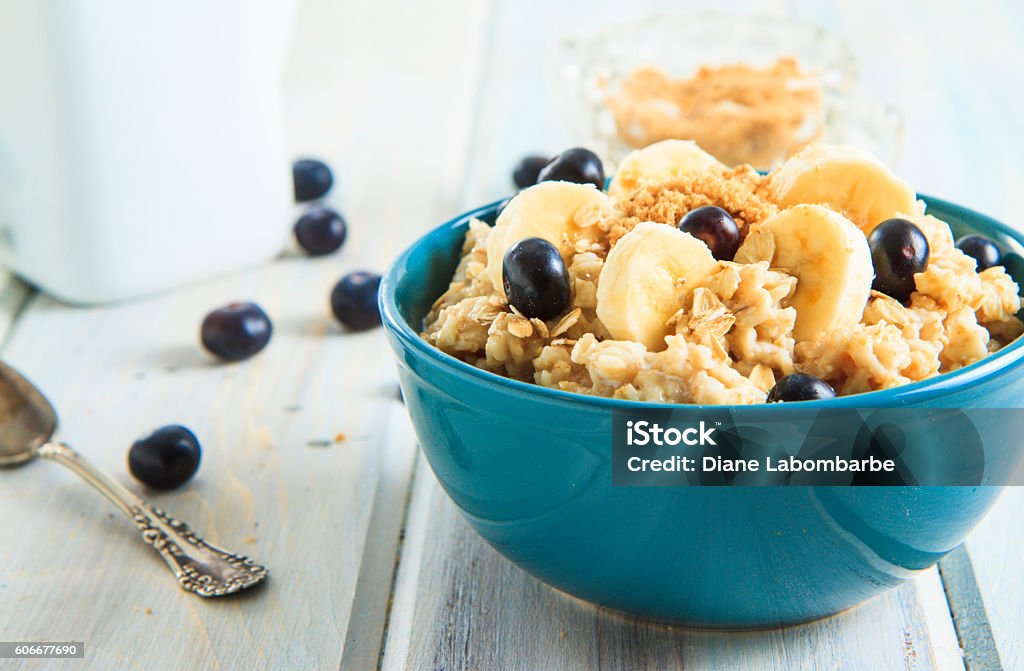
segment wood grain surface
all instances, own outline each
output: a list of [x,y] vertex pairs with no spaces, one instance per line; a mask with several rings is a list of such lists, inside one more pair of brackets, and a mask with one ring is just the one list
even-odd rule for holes
[[[333,282],[349,269],[383,269],[411,240],[462,210],[510,194],[510,166],[526,152],[555,152],[574,143],[555,103],[551,50],[557,39],[653,12],[684,9],[668,0],[563,2],[492,0],[342,2],[304,0],[299,16],[284,96],[295,153],[322,156],[334,165],[340,181],[329,201],[349,218],[350,236],[341,255],[311,261],[291,251],[272,264],[130,303],[93,308],[67,308],[6,277],[0,283],[0,356],[37,382],[61,414],[60,435],[120,480],[189,522],[211,542],[252,555],[272,568],[268,585],[241,598],[207,602],[179,591],[163,563],[100,496],[52,463],[0,472],[0,640],[85,640],[87,661],[0,661],[2,669],[579,669],[760,669],[943,670],[1024,669],[1024,488],[1010,488],[965,546],[941,566],[851,611],[807,625],[747,634],[690,631],[639,622],[597,609],[548,588],[499,556],[470,530],[417,452],[404,409],[397,399],[395,367],[381,333],[345,334],[329,317],[326,298]],[[899,171],[919,190],[961,202],[1012,223],[1021,223],[1024,135],[1017,117],[1024,104],[1024,12],[1007,0],[966,5],[914,2],[698,0],[684,7],[798,16],[846,36],[859,59],[864,90],[902,109],[908,131]],[[133,438],[172,421],[189,425],[204,443],[204,460],[198,478],[177,492],[151,496],[130,479],[123,462]],[[198,325],[206,311],[235,299],[258,300],[274,318],[275,336],[267,350],[246,364],[216,365],[197,347]]]
[[[349,219],[350,234],[342,254],[313,260],[291,253],[271,264],[143,300],[91,309],[69,308],[41,295],[32,298],[9,333],[1,355],[43,388],[61,415],[60,436],[131,488],[139,488],[126,473],[125,456],[133,439],[162,424],[177,422],[193,428],[205,447],[201,471],[187,488],[149,498],[191,524],[213,543],[254,556],[272,569],[269,583],[254,593],[219,601],[204,601],[180,591],[160,559],[102,497],[53,464],[38,462],[0,474],[0,639],[86,641],[87,661],[0,662],[0,668],[187,669],[327,669],[376,667],[415,444],[405,432],[393,361],[381,333],[344,334],[329,315],[328,292],[342,273],[359,268],[383,270],[403,246],[456,209],[455,194],[466,156],[475,97],[485,6],[449,1],[368,3],[307,2],[302,7],[286,90],[296,154],[322,155],[334,166],[340,183],[330,199]],[[232,365],[213,364],[198,346],[198,327],[206,311],[236,299],[258,300],[274,320],[275,336],[266,350],[250,361]]]

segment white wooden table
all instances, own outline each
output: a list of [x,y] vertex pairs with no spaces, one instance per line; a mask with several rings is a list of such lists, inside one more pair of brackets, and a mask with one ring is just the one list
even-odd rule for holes
[[[350,239],[337,257],[312,260],[289,256],[272,264],[148,299],[93,309],[69,308],[9,280],[0,293],[1,356],[43,387],[61,414],[61,436],[133,488],[123,462],[132,439],[157,426],[177,421],[193,428],[206,446],[199,477],[180,491],[154,497],[159,505],[190,521],[213,542],[250,554],[271,567],[272,580],[257,593],[223,601],[203,601],[178,591],[161,561],[94,491],[45,462],[0,473],[0,640],[86,640],[87,661],[0,662],[3,669],[834,669],[1024,669],[1024,488],[1009,489],[988,519],[938,568],[848,613],[804,626],[749,634],[695,632],[642,624],[561,597],[498,556],[468,529],[420,456],[396,393],[396,374],[381,332],[345,335],[329,319],[325,297],[335,279],[348,269],[385,267],[400,249],[429,228],[472,205],[506,195],[513,161],[530,150],[556,151],[571,144],[552,101],[545,63],[554,38],[652,11],[669,2],[460,0],[348,2],[306,0],[301,11],[286,92],[296,153],[322,154],[334,164],[341,183],[331,198],[350,221]],[[917,189],[968,204],[1009,222],[1019,221],[1024,202],[1019,159],[1024,150],[1019,110],[1024,109],[1024,14],[1009,0],[956,10],[927,2],[777,1],[726,4],[809,19],[847,36],[861,61],[866,85],[905,112],[909,135],[900,171]],[[265,352],[246,364],[215,366],[197,349],[197,326],[207,310],[235,298],[257,299],[275,319],[275,338]]]

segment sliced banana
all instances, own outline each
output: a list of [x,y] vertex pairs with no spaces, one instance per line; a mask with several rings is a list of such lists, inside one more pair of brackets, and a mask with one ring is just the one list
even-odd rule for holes
[[916,199],[914,191],[904,182],[895,176],[885,165],[869,152],[854,146],[819,144],[808,147],[790,158],[769,176],[769,187],[782,208],[800,204],[825,204],[842,213],[851,220],[866,234],[883,221],[894,216],[914,212]]
[[669,319],[682,307],[685,296],[695,286],[720,266],[704,242],[671,226],[650,222],[639,224],[620,239],[608,254],[599,279],[597,294],[597,315],[614,339],[642,342],[651,352],[665,349],[665,337],[670,334]]
[[[766,248],[771,250],[770,266],[784,270],[798,279],[797,284],[790,302],[797,312],[794,334],[796,341],[809,340],[824,332],[859,323],[870,293],[874,273],[869,247],[863,233],[846,217],[823,205],[797,205],[782,211],[766,220],[750,232],[737,254],[737,258],[761,258]],[[772,240],[770,246],[764,239],[770,234]]]
[[487,273],[498,292],[503,296],[502,268],[505,253],[514,243],[527,238],[538,237],[546,240],[558,248],[567,265],[571,259],[573,234],[576,230],[575,216],[581,208],[591,206],[611,208],[611,203],[607,196],[592,185],[557,181],[547,181],[534,185],[516,195],[506,206],[487,239]]
[[643,184],[664,182],[686,175],[724,167],[715,157],[701,149],[695,142],[671,139],[658,142],[632,152],[622,160],[609,187],[609,194],[616,197],[626,195]]

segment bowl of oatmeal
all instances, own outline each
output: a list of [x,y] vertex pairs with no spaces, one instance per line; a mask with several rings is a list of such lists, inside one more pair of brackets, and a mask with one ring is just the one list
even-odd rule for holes
[[857,86],[857,64],[848,46],[839,38],[811,24],[777,17],[732,15],[716,12],[697,13],[659,16],[616,25],[596,34],[564,38],[554,55],[555,95],[572,131],[607,160],[615,163],[630,151],[667,139],[692,139],[729,166],[747,164],[766,170],[815,141],[856,143],[891,162],[896,158],[902,142],[902,119],[896,111],[872,98]]
[[[701,627],[748,628],[794,623],[835,613],[871,597],[932,566],[960,543],[994,501],[1001,475],[1019,463],[1010,415],[966,415],[972,409],[1020,409],[1024,395],[1019,285],[1024,278],[1024,234],[974,211],[916,193],[874,158],[857,149],[823,146],[802,152],[766,176],[748,168],[730,168],[688,143],[645,150],[624,162],[606,190],[560,182],[530,186],[497,213],[497,203],[466,213],[422,237],[397,260],[381,284],[380,302],[388,339],[396,354],[403,393],[418,439],[439,481],[473,528],[504,556],[554,588],[593,603],[637,616]],[[671,415],[694,423],[726,416],[766,442],[813,421],[841,427],[850,416],[882,411],[907,412],[905,456],[925,453],[934,463],[960,466],[954,452],[968,437],[979,446],[978,486],[729,486],[711,479],[702,486],[622,486],[614,483],[613,438],[621,417]],[[915,412],[955,409],[954,418],[914,423]],[[973,234],[1000,253],[994,261],[963,242]]]

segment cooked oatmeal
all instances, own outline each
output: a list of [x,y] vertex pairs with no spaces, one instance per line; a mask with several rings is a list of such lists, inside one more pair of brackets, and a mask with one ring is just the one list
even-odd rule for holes
[[[975,260],[956,248],[949,225],[924,212],[924,203],[911,204],[910,211],[890,213],[914,224],[926,237],[930,252],[924,270],[913,275],[914,290],[905,302],[870,288],[872,277],[851,266],[868,252],[863,232],[835,211],[815,204],[780,208],[771,190],[763,188],[765,178],[748,168],[711,169],[665,182],[643,185],[600,206],[573,213],[552,237],[560,244],[572,294],[564,310],[551,320],[530,319],[508,304],[488,267],[488,240],[495,228],[478,220],[471,221],[451,284],[424,319],[423,338],[443,351],[482,369],[539,385],[578,393],[647,401],[706,404],[760,404],[778,380],[794,372],[809,373],[829,383],[841,395],[890,388],[962,368],[1001,348],[1024,331],[1017,314],[1021,307],[1018,286],[1000,265],[977,272]],[[661,249],[630,249],[633,276],[615,269],[615,281],[626,283],[610,297],[599,289],[625,237],[653,230],[642,221],[673,229],[690,210],[709,205],[720,207],[735,220],[744,241],[733,260],[708,260],[708,272],[690,282],[663,276],[673,260]],[[833,316],[820,306],[829,327],[804,340],[797,340],[801,315],[795,305],[819,307],[805,295],[812,285],[809,272],[835,273],[847,296],[863,291],[854,308]],[[852,235],[850,252],[832,245],[836,258],[823,258],[813,247],[831,224]],[[641,289],[669,298],[638,306],[626,289],[640,280],[653,283]],[[654,341],[622,337],[621,323],[656,329]],[[801,213],[824,228],[784,229],[785,217]],[[793,266],[784,251],[801,241],[808,244],[802,267]],[[665,317],[650,323],[640,320],[653,314]],[[498,226],[509,227],[518,223],[499,220]]]

